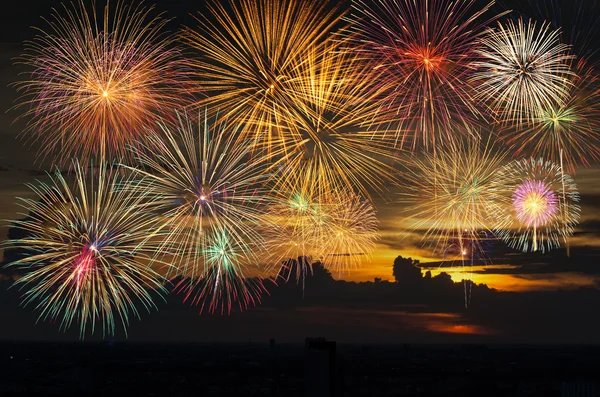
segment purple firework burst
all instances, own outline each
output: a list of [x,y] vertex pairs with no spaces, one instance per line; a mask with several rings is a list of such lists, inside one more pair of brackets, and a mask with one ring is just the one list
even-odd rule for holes
[[555,192],[544,181],[528,179],[518,186],[512,195],[513,205],[517,219],[528,227],[538,228],[549,223],[559,211],[559,201]]

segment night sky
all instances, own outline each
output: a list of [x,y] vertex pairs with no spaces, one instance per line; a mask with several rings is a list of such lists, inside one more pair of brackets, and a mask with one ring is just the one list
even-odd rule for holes
[[[383,343],[425,342],[436,343],[471,341],[476,342],[577,343],[598,342],[600,327],[600,165],[578,169],[574,177],[581,196],[581,220],[571,241],[571,258],[566,257],[564,249],[557,249],[545,254],[524,254],[497,245],[490,251],[488,264],[467,269],[476,285],[471,292],[471,305],[464,308],[463,268],[445,263],[428,249],[420,246],[420,232],[406,233],[401,205],[393,202],[397,188],[390,186],[389,199],[377,199],[381,236],[371,262],[342,276],[319,273],[307,281],[304,294],[300,286],[292,285],[269,289],[271,294],[262,305],[244,312],[235,311],[229,316],[198,314],[198,309],[182,305],[176,296],[168,296],[169,304],[159,303],[159,312],[142,313],[142,322],[134,319],[127,332],[131,341],[236,341],[277,339],[287,341],[301,341],[307,336],[325,336],[331,339],[350,342]],[[14,122],[20,111],[10,110],[18,96],[9,84],[19,79],[22,68],[12,60],[22,52],[22,41],[32,37],[32,26],[46,26],[42,20],[60,2],[45,0],[24,0],[3,5],[0,24],[0,108],[4,110],[0,115],[0,198],[1,240],[5,240],[9,220],[21,218],[15,198],[32,195],[24,184],[37,178],[44,180],[51,163],[36,159],[37,145],[31,146],[18,137],[24,126],[24,121]],[[6,291],[12,277],[0,269],[0,339],[77,340],[77,329],[62,333],[56,324],[36,323],[35,312],[18,306],[18,290]],[[201,1],[156,0],[156,9],[176,19],[170,26],[174,30],[181,24],[197,26],[190,14],[199,10]],[[407,270],[406,278],[394,284],[393,263],[399,255],[419,260],[423,275]],[[525,0],[499,3],[496,9],[512,8],[539,19],[538,14]],[[600,16],[597,6],[591,13]]]

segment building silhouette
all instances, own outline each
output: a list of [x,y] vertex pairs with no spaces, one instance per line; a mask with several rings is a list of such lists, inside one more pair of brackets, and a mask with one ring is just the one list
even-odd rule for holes
[[305,395],[308,397],[331,397],[342,396],[342,384],[340,360],[336,353],[336,341],[328,341],[324,338],[306,338],[305,343],[305,377],[304,381],[305,387]]

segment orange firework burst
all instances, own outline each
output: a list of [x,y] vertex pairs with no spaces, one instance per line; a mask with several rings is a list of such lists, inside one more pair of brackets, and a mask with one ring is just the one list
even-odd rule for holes
[[[349,31],[349,38],[353,41],[357,52],[363,56],[377,74],[371,78],[374,89],[380,92],[377,120],[395,130],[399,146],[404,146],[408,140],[413,150],[420,143],[427,147],[442,139],[447,141],[451,132],[460,131],[469,131],[475,119],[482,117],[474,101],[474,91],[466,79],[471,70],[476,48],[475,43],[487,21],[481,19],[482,15],[488,11],[493,2],[478,10],[474,10],[475,1],[424,0],[418,1],[407,0],[368,2],[360,0],[352,3],[356,13]],[[408,132],[414,133],[415,137],[409,137]]]
[[235,123],[241,122],[253,126],[252,132],[258,132],[255,138],[268,144],[278,137],[278,128],[293,119],[295,105],[290,93],[289,81],[295,68],[305,59],[307,50],[322,40],[338,20],[336,7],[330,10],[325,2],[320,5],[313,1],[255,0],[242,0],[239,4],[214,2],[208,6],[212,15],[208,17],[203,15],[198,20],[202,28],[197,32],[189,28],[185,30],[185,38],[189,45],[201,53],[203,57],[189,61],[196,75],[199,88],[209,96],[199,104],[214,109],[227,109],[223,116]]
[[325,267],[339,274],[343,273],[361,266],[363,262],[368,262],[375,247],[375,242],[378,237],[377,231],[379,223],[373,205],[368,201],[364,200],[352,193],[334,195],[335,201],[328,206],[330,220],[327,224],[326,237],[323,243],[323,255],[320,260]]
[[349,189],[334,189],[330,186],[322,186],[314,183],[314,178],[308,173],[279,190],[268,210],[267,217],[269,229],[264,233],[273,265],[283,265],[276,268],[280,276],[287,280],[295,270],[296,279],[304,278],[305,274],[311,271],[313,262],[317,261],[340,274],[354,268],[369,260],[377,238],[378,223],[373,205],[368,200],[363,200]]
[[382,191],[386,181],[393,179],[394,171],[390,164],[394,156],[394,137],[385,131],[368,127],[368,120],[375,108],[373,95],[368,92],[368,82],[361,71],[360,59],[353,53],[341,49],[336,45],[327,45],[322,48],[314,48],[306,53],[306,58],[294,71],[290,84],[293,89],[294,101],[297,108],[295,118],[289,121],[290,128],[285,131],[277,145],[278,150],[274,152],[280,156],[278,164],[284,171],[283,177],[309,173],[313,175],[317,183],[337,190],[356,189],[367,198],[373,190]]
[[162,114],[180,106],[184,98],[182,89],[187,79],[177,51],[173,49],[173,40],[161,32],[168,20],[150,16],[152,8],[145,8],[141,5],[124,6],[119,1],[112,11],[108,3],[101,14],[97,14],[95,1],[89,11],[82,1],[71,10],[64,6],[64,17],[55,11],[47,31],[39,29],[35,38],[26,44],[26,51],[18,60],[30,69],[25,80],[14,84],[22,95],[19,107],[27,106],[26,116],[30,116],[26,137],[43,144],[44,154],[60,150],[61,156],[57,163],[77,155],[82,162],[102,156],[119,157],[126,153],[125,147],[142,136],[157,114]]
[[[299,280],[304,277],[306,273],[311,271],[312,259],[320,257],[320,243],[324,240],[325,232],[324,226],[327,219],[326,212],[321,204],[329,191],[328,187],[312,182],[313,176],[310,171],[294,179],[287,179],[274,190],[276,192],[265,216],[267,227],[264,234],[268,248],[269,260],[281,277],[287,281],[295,269],[295,278]],[[298,260],[298,266],[290,266],[294,260]]]

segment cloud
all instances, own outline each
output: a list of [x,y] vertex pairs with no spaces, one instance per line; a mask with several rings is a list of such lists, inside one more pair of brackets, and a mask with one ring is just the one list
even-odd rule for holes
[[[595,218],[593,219],[589,219],[582,222],[577,226],[575,231],[574,236],[585,234],[596,234],[596,235],[600,234],[600,219]],[[598,196],[598,201],[600,204],[600,196]]]

